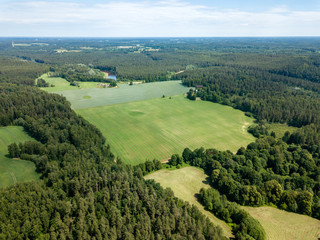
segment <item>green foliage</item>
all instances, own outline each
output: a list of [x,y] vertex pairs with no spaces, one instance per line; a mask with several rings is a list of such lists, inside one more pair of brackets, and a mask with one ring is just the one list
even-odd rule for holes
[[183,163],[183,158],[177,154],[173,154],[170,159],[169,162],[170,165],[179,167],[180,168]]
[[109,82],[111,81],[106,78],[106,75],[102,72],[98,70],[89,67],[83,64],[68,64],[57,68],[51,74],[52,77],[60,77],[65,79],[71,83],[73,83],[77,81],[84,82]]
[[318,218],[318,213],[313,211],[318,204],[320,180],[317,174],[319,171],[319,160],[312,155],[318,156],[318,148],[309,148],[311,152],[296,145],[288,145],[281,140],[277,140],[270,136],[256,140],[256,142],[249,144],[246,149],[242,148],[235,155],[228,151],[223,152],[213,149],[195,149],[192,153],[189,149],[185,149],[182,155],[185,162],[193,166],[201,167],[211,176],[211,180],[214,187],[227,196],[229,200],[234,201],[242,205],[257,206],[261,206],[265,204],[274,204],[286,210],[313,216]]
[[205,209],[199,201],[199,193],[201,188],[209,188],[207,181],[208,176],[204,172],[202,169],[197,168],[188,166],[178,169],[169,165],[172,167],[153,172],[145,176],[144,179],[153,179],[157,182],[164,188],[170,188],[174,192],[175,196],[186,201],[195,206],[199,208],[202,213],[209,218],[212,223],[222,228],[224,236],[230,238],[234,237],[232,233],[231,228],[227,223],[223,221],[218,218],[213,214]]
[[241,209],[239,205],[228,201],[225,196],[221,196],[219,192],[212,188],[206,189],[202,188],[200,191],[200,201],[202,201],[206,209],[207,209],[213,213],[218,217],[223,220],[229,223],[233,223],[233,232],[237,240],[238,239],[251,239],[262,240],[266,239],[266,234],[264,230],[258,221],[251,217],[248,213]]
[[108,86],[112,87],[116,87],[117,85],[116,81],[111,81],[110,85]]
[[37,82],[36,86],[39,87],[49,87],[49,83],[47,83],[44,79],[40,78],[39,78],[35,81]]
[[266,120],[269,122],[288,123],[290,125],[299,127],[313,123],[320,123],[320,118],[319,99],[320,89],[319,85],[307,79],[302,79],[294,78],[273,73],[268,69],[259,65],[250,68],[243,66],[244,62],[237,62],[232,65],[226,64],[219,64],[219,66],[208,67],[190,71],[186,71],[180,74],[184,85],[195,87],[199,85],[203,86],[194,92],[190,91],[187,96],[191,99],[199,97],[203,100],[215,102],[232,106],[243,111],[252,113],[259,121]]
[[251,133],[254,137],[259,138],[261,136],[269,135],[268,130],[269,132],[269,127],[264,124],[259,124],[257,125],[253,125],[248,127],[248,132]]
[[48,71],[48,67],[44,65],[23,60],[19,59],[14,59],[7,57],[0,57],[0,83],[13,83],[19,85],[23,84],[24,85],[28,85],[33,86],[35,83],[34,79],[35,79],[44,73]]

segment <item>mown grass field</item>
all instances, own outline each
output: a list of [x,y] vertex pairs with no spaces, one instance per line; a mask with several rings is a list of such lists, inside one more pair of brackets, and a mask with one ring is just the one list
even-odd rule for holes
[[72,86],[70,86],[70,83],[64,79],[59,77],[48,77],[48,74],[43,74],[40,78],[44,79],[45,81],[51,85],[54,85],[54,87],[50,87],[42,88],[41,89],[46,91],[49,92],[54,92],[72,90],[78,90],[86,88],[95,88],[97,84],[96,82],[79,82],[80,87]]
[[205,215],[212,221],[214,225],[217,225],[221,227],[225,236],[232,237],[231,228],[224,222],[217,218],[211,213],[205,210],[203,206],[197,201],[195,194],[199,193],[201,188],[207,188],[210,186],[205,183],[207,175],[204,174],[203,170],[193,167],[186,167],[176,170],[161,170],[150,174],[144,177],[147,179],[154,179],[155,181],[160,183],[162,187],[166,188],[170,188],[174,191],[175,196],[192,204],[198,207],[201,212]]
[[137,164],[143,162],[147,159],[154,159],[165,160],[175,153],[181,154],[185,147],[192,149],[201,147],[235,151],[242,146],[246,146],[250,142],[254,141],[254,137],[246,131],[246,127],[254,121],[246,116],[240,111],[227,106],[203,101],[190,101],[181,95],[170,98],[160,98],[136,102],[83,109],[78,109],[75,111],[100,129],[110,145],[113,152],[125,162],[132,164]]
[[[251,207],[242,207],[247,211],[255,218],[259,221],[266,232],[268,240],[317,240],[320,236],[320,221],[316,219],[303,215],[288,212],[271,207],[259,207],[255,208]],[[161,170],[145,176],[145,179],[153,179],[161,184],[162,187],[170,187],[177,197],[190,202],[198,207],[204,214],[213,216],[212,214],[203,209],[203,207],[199,204],[194,196],[199,193],[199,190],[203,187],[208,188],[207,179],[208,176],[200,169],[193,167],[187,167],[177,170]],[[230,234],[228,227],[224,222],[214,217],[210,218],[215,224],[220,225],[227,234]]]
[[256,208],[250,207],[243,207],[248,212],[261,223],[267,234],[267,240],[276,240],[280,239],[287,240],[318,240],[320,237],[320,221],[316,219],[303,215],[288,212],[271,207],[260,207]]
[[118,84],[118,88],[96,88],[96,87],[79,90],[80,89],[69,91],[58,91],[57,93],[65,96],[71,103],[73,109],[87,108],[92,107],[108,105],[138,101],[149,99],[158,98],[162,97],[163,95],[170,96],[187,93],[189,89],[181,84],[181,81],[166,81],[164,82],[156,82],[141,84],[134,85],[130,86],[130,85],[126,83]]
[[276,137],[280,137],[280,138],[284,136],[285,132],[288,131],[291,133],[292,133],[296,130],[298,129],[298,128],[290,126],[286,125],[288,124],[273,123],[268,125],[270,128],[270,132],[275,132],[276,136]]
[[35,166],[33,162],[28,161],[13,159],[6,157],[8,153],[7,148],[11,143],[15,142],[17,143],[26,141],[33,140],[32,138],[25,133],[22,127],[11,126],[9,127],[1,127],[0,130],[0,187],[6,187],[18,182],[34,181],[39,179],[39,175],[35,171]]

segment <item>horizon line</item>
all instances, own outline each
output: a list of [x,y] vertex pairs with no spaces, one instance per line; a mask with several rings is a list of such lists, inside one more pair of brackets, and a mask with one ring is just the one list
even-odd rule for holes
[[75,38],[85,38],[98,39],[96,38],[105,39],[109,39],[107,38],[113,39],[117,39],[128,38],[134,39],[155,38],[319,38],[320,36],[320,35],[314,36],[302,35],[296,36],[292,36],[289,35],[285,36],[144,36],[111,36],[113,37],[107,36],[103,37],[99,36],[0,36],[0,38],[70,38],[68,39]]

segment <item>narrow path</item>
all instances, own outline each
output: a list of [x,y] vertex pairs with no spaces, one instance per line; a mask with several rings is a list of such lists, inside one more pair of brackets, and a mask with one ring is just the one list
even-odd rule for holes
[[17,180],[13,172],[10,172],[10,174],[15,185],[17,182]]

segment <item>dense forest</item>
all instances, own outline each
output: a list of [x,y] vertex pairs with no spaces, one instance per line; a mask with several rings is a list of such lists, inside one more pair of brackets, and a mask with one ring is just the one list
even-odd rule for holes
[[[173,155],[169,164],[179,165],[184,162],[204,169],[209,176],[212,188],[199,192],[199,200],[205,208],[232,225],[236,239],[266,239],[265,233],[260,224],[241,209],[239,205],[257,206],[268,205],[320,219],[320,53],[320,42],[318,38],[243,38],[145,39],[66,39],[62,41],[55,39],[32,39],[15,39],[16,46],[12,46],[12,39],[0,39],[0,126],[20,125],[36,140],[20,144],[13,143],[8,148],[10,156],[32,161],[41,175],[41,181],[30,183],[20,183],[0,191],[0,239],[205,239],[224,239],[220,228],[216,227],[193,206],[175,197],[170,189],[164,189],[156,182],[143,180],[142,176],[163,166],[156,159],[136,166],[126,165],[114,157],[106,140],[98,129],[73,112],[65,98],[54,94],[49,94],[36,88],[34,79],[49,71],[72,82],[79,81],[105,81],[104,77],[97,69],[115,74],[119,80],[143,80],[147,82],[182,79],[183,84],[194,87],[187,95],[192,101],[198,98],[231,106],[244,111],[249,116],[256,117],[258,125],[249,129],[258,139],[236,153],[201,148],[193,150],[185,149],[181,156]],[[269,133],[262,124],[277,122],[299,127],[296,131],[280,136]],[[40,80],[37,84],[44,86],[45,82]]]

